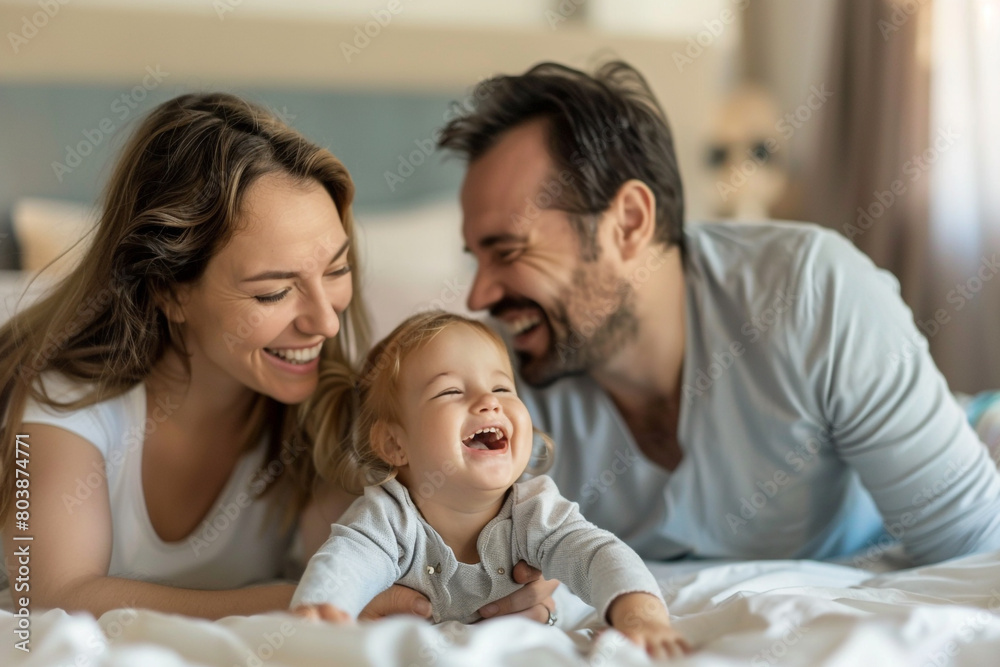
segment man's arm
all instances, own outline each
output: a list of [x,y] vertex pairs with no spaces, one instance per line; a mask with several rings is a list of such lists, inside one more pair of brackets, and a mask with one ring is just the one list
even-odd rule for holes
[[[966,554],[1000,548],[1000,475],[970,426],[929,354],[927,343],[915,325],[911,313],[900,298],[896,281],[840,237],[828,234],[817,244],[802,283],[804,297],[798,304],[811,310],[798,315],[809,320],[812,339],[797,342],[805,347],[803,359],[815,360],[815,366],[804,369],[828,420],[838,454],[855,469],[880,510],[888,532],[903,541],[908,555],[918,563],[935,562]],[[801,329],[788,331],[790,339],[803,333]]]

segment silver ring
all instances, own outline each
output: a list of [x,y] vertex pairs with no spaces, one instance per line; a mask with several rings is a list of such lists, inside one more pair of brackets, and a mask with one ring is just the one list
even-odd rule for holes
[[555,610],[549,610],[546,608],[548,612],[548,619],[546,623],[549,626],[553,626],[557,623],[558,618],[557,614]]

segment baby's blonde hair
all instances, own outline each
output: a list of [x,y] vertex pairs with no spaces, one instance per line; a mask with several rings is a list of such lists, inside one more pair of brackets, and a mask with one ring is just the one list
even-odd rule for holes
[[[316,467],[320,476],[355,494],[360,494],[364,486],[381,484],[396,476],[396,467],[381,458],[372,446],[372,432],[379,424],[400,423],[398,391],[402,363],[410,354],[424,346],[445,329],[458,325],[467,326],[497,345],[506,357],[507,351],[504,342],[494,330],[482,322],[449,312],[433,310],[414,315],[406,319],[369,351],[360,373],[347,373],[341,368],[322,369],[317,389],[311,402],[310,410],[316,419],[315,444]],[[527,471],[532,474],[542,474],[551,464],[554,445],[548,436],[535,429],[544,444],[544,452],[534,456],[538,463]]]

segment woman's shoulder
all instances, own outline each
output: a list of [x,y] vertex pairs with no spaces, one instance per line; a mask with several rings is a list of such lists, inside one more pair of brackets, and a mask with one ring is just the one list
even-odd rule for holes
[[93,384],[72,379],[61,373],[49,371],[36,378],[35,384],[53,403],[39,401],[28,395],[21,422],[51,425],[67,430],[89,441],[106,456],[114,444],[125,442],[137,429],[141,430],[144,421],[145,403],[144,385],[140,383],[123,393],[79,408],[66,407],[92,394],[96,388]]

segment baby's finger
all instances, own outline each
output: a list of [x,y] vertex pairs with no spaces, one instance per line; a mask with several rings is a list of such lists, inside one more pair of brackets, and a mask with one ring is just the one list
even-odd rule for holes
[[324,604],[319,606],[319,615],[322,620],[329,622],[343,624],[348,624],[353,623],[354,619],[346,612],[329,604]]
[[317,608],[313,605],[300,605],[290,610],[290,613],[296,616],[313,620],[319,620],[320,617]]

